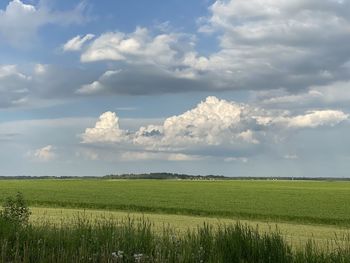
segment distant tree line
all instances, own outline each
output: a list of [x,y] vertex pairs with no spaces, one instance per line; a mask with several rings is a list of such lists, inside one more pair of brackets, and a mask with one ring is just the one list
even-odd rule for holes
[[269,180],[273,181],[278,180],[286,180],[319,181],[350,181],[350,177],[346,178],[333,177],[261,177],[257,176],[253,177],[247,177],[235,176],[231,177],[220,175],[193,175],[162,172],[157,173],[144,173],[136,174],[132,173],[122,174],[110,174],[103,176],[30,176],[26,175],[12,176],[0,176],[0,180],[29,180],[52,179],[58,180],[73,179],[96,179],[100,180],[107,179],[146,179],[169,180]]
[[303,180],[307,181],[307,180],[311,181],[315,180],[320,181],[350,181],[350,177],[348,178],[342,178],[320,177],[257,177],[239,177],[235,176],[231,177],[220,175],[190,175],[186,174],[168,173],[165,172],[161,173],[146,173],[136,174],[132,173],[128,174],[111,174],[103,176],[102,178],[107,179],[168,179],[191,180]]
[[192,180],[218,180],[231,179],[231,178],[220,175],[191,175],[185,174],[169,173],[163,172],[165,173],[156,173],[134,174],[122,174],[118,175],[112,174],[104,176],[103,178],[108,179],[167,179]]

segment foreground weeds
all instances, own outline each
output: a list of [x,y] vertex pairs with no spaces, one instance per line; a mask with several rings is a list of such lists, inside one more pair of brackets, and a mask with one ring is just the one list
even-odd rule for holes
[[350,262],[350,250],[349,241],[342,242],[336,249],[317,249],[316,245],[311,241],[303,248],[294,249],[286,242],[281,234],[277,232],[267,233],[260,233],[257,229],[238,223],[234,225],[223,225],[214,228],[206,224],[182,235],[169,227],[164,227],[162,231],[155,231],[152,223],[143,218],[139,219],[126,218],[119,221],[108,219],[90,220],[81,216],[74,219],[71,224],[63,223],[54,225],[49,223],[34,224],[17,224],[4,219],[0,219],[0,246],[1,250],[0,257],[1,262],[158,262],[162,263],[169,262],[177,263],[186,262],[277,262]]

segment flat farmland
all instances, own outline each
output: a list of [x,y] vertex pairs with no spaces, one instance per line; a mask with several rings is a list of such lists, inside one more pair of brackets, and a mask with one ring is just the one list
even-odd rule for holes
[[350,226],[350,182],[322,181],[282,181],[256,180],[208,181],[166,180],[116,180],[82,179],[80,180],[0,180],[0,199],[2,200],[18,191],[22,192],[31,206],[40,207],[53,207],[99,209],[140,212],[147,212],[161,214],[196,215],[211,217],[256,220],[263,220],[277,222],[292,222],[344,226]]

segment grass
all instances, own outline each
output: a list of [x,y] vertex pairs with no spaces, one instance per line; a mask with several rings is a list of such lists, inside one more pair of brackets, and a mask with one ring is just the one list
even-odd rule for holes
[[184,262],[247,262],[251,263],[276,262],[280,263],[309,262],[350,262],[350,252],[349,239],[345,241],[346,246],[340,246],[335,250],[320,250],[311,242],[302,248],[294,249],[287,243],[279,232],[261,233],[256,229],[246,225],[239,224],[221,225],[217,228],[204,224],[194,230],[189,230],[184,234],[180,235],[170,227],[163,227],[161,233],[154,231],[152,223],[142,218],[137,220],[128,218],[118,221],[106,219],[95,221],[90,221],[85,217],[78,217],[70,224],[63,224],[57,225],[43,221],[39,226],[31,224],[22,226],[0,219],[0,243],[1,253],[0,258],[2,262],[160,262],[164,263],[169,262],[179,263]]
[[[188,229],[193,230],[205,223],[214,227],[223,224],[234,224],[238,222],[237,220],[225,218],[220,218],[180,215],[171,215],[163,214],[130,212],[98,210],[89,210],[65,208],[53,208],[31,207],[32,214],[31,217],[31,222],[36,225],[40,225],[44,221],[56,224],[66,223],[68,224],[78,216],[82,216],[92,221],[107,218],[117,221],[127,217],[135,218],[139,218],[143,217],[152,222],[155,231],[161,232],[164,226],[168,226],[179,233],[184,234]],[[308,225],[296,223],[282,223],[268,222],[253,220],[239,220],[240,223],[256,228],[258,226],[261,233],[267,233],[272,232],[278,228],[281,234],[287,242],[295,247],[303,247],[311,239],[320,247],[332,247],[334,244],[333,240],[338,239],[335,237],[343,237],[350,234],[349,230],[343,227],[319,225]]]
[[19,190],[23,193],[31,206],[65,207],[70,208],[86,208],[120,210],[161,213],[195,215],[234,218],[279,221],[346,226],[350,226],[350,182],[286,181],[196,181],[154,180],[85,180],[0,180],[0,201]]

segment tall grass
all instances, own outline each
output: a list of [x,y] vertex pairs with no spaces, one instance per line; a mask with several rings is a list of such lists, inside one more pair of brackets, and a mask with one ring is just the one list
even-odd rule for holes
[[184,234],[177,233],[174,229],[164,226],[161,231],[156,231],[151,223],[145,219],[137,219],[127,218],[118,221],[110,219],[92,221],[82,216],[76,218],[69,224],[63,222],[55,225],[50,223],[20,225],[4,220],[0,220],[0,246],[1,250],[0,257],[1,262],[162,262],[171,262],[175,263],[188,262],[276,262],[280,263],[287,262],[350,262],[350,242],[339,244],[338,248],[330,250],[319,250],[311,241],[303,248],[294,249],[287,243],[279,232],[261,233],[257,229],[237,223],[233,225],[222,225],[215,228],[206,224],[194,230],[189,230]]

